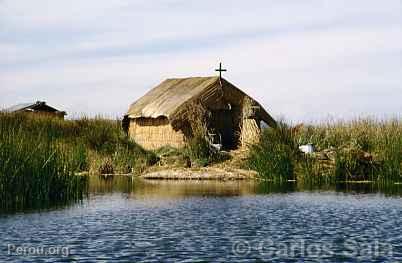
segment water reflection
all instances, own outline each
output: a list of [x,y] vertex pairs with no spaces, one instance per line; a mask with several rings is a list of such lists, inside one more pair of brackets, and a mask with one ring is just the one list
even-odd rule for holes
[[243,196],[261,194],[269,194],[299,192],[334,192],[356,194],[367,194],[378,193],[387,196],[402,196],[402,185],[392,184],[360,183],[348,184],[344,183],[329,185],[308,185],[296,182],[278,183],[255,181],[225,181],[203,180],[147,180],[124,176],[112,176],[108,177],[98,176],[94,176],[90,178],[89,190],[90,194],[95,195],[110,193],[124,193],[127,197],[158,198],[176,198],[190,196]]
[[94,194],[111,193],[121,192],[130,197],[154,198],[158,197],[165,198],[175,198],[189,196],[239,196],[255,194],[257,184],[252,181],[232,181],[224,182],[209,180],[199,181],[201,180],[146,180],[122,176],[118,176],[106,178],[101,176],[97,177],[92,177],[90,181],[90,193]]

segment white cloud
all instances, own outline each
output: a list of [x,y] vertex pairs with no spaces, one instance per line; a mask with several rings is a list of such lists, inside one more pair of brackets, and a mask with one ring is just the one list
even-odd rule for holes
[[254,96],[277,116],[282,115],[297,121],[324,118],[329,115],[350,117],[361,112],[380,115],[402,112],[398,97],[401,93],[402,23],[401,1],[389,1],[385,4],[374,1],[250,1],[215,1],[209,0],[201,2],[177,1],[38,1],[14,1],[0,2],[0,22],[6,30],[0,33],[0,54],[4,59],[0,63],[0,105],[8,105],[25,100],[47,99],[50,103],[64,106],[69,112],[104,113],[111,115],[122,114],[131,102],[164,78],[178,76],[211,75],[217,62],[221,59],[229,68],[227,79]]

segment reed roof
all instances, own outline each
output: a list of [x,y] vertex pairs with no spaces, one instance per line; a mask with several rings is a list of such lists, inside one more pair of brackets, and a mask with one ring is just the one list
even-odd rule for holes
[[126,115],[129,118],[157,118],[162,116],[172,120],[179,117],[178,115],[188,102],[197,100],[218,92],[222,93],[222,87],[225,86],[227,90],[233,90],[242,95],[237,97],[250,97],[260,108],[259,113],[261,119],[271,126],[275,125],[275,121],[260,104],[229,82],[218,77],[191,77],[189,78],[177,78],[167,79],[151,90],[132,104],[131,105]]
[[62,111],[59,110],[46,104],[46,102],[42,101],[35,101],[37,102],[23,103],[17,104],[6,109],[4,110],[7,112],[13,112],[32,111],[39,111],[44,110],[48,112],[53,112],[58,113],[64,115],[66,115],[66,112]]

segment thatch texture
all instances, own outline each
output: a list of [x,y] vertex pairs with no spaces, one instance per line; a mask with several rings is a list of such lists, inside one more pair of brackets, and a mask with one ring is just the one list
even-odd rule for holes
[[131,105],[127,114],[131,118],[145,117],[152,118],[163,116],[170,118],[184,103],[198,96],[216,83],[218,78],[214,77],[208,78],[199,78],[174,79],[167,79],[157,86]]
[[243,99],[242,112],[242,118],[241,129],[240,142],[243,147],[247,147],[258,142],[260,138],[261,132],[260,126],[260,122],[256,120],[255,116],[257,111],[259,110],[259,106],[255,105],[254,101],[251,98],[247,97]]
[[249,97],[255,105],[261,107],[256,116],[271,126],[277,125],[274,120],[257,101],[254,100],[232,84],[225,80],[218,77],[192,77],[194,78],[168,79],[164,81],[156,87],[151,90],[131,105],[127,113],[128,118],[138,118],[142,117],[149,118],[156,118],[162,116],[166,117],[171,121],[180,117],[188,104],[196,101],[200,101],[210,109],[229,109],[234,105],[241,105],[244,98]]
[[240,144],[244,145],[255,141],[254,136],[259,136],[260,122],[263,121],[272,127],[277,125],[275,121],[258,102],[224,79],[217,77],[193,77],[195,78],[167,79],[146,94],[131,105],[125,117],[124,125],[133,139],[145,148],[154,149],[166,145],[170,145],[174,147],[182,147],[185,143],[186,139],[193,134],[194,121],[188,113],[198,105],[206,111],[207,115],[198,117],[204,122],[203,126],[213,133],[219,134],[222,138],[223,145],[231,148]]
[[243,147],[247,147],[256,143],[259,141],[261,133],[260,125],[258,124],[256,120],[252,119],[244,119],[242,123],[241,132],[241,144]]
[[179,130],[175,131],[169,122],[167,118],[163,117],[157,118],[143,118],[131,119],[128,132],[130,137],[134,139],[137,143],[143,147],[148,150],[157,149],[163,146],[169,145],[173,147],[178,148],[183,147],[185,142],[184,134]]

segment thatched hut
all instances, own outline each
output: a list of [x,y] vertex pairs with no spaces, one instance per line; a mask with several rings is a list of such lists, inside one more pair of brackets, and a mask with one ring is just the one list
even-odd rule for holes
[[194,77],[190,78],[167,79],[144,95],[130,106],[127,113],[124,117],[123,126],[128,135],[146,149],[156,149],[168,145],[178,148],[182,147],[193,134],[194,114],[208,130],[208,134],[218,139],[224,148],[234,148],[254,142],[259,136],[262,121],[271,126],[276,126],[275,121],[258,102],[224,79],[217,77]]
[[43,115],[55,117],[62,118],[66,115],[66,111],[61,111],[51,106],[50,106],[43,101],[37,101],[35,102],[18,104],[5,109],[5,112],[14,113],[29,113]]

